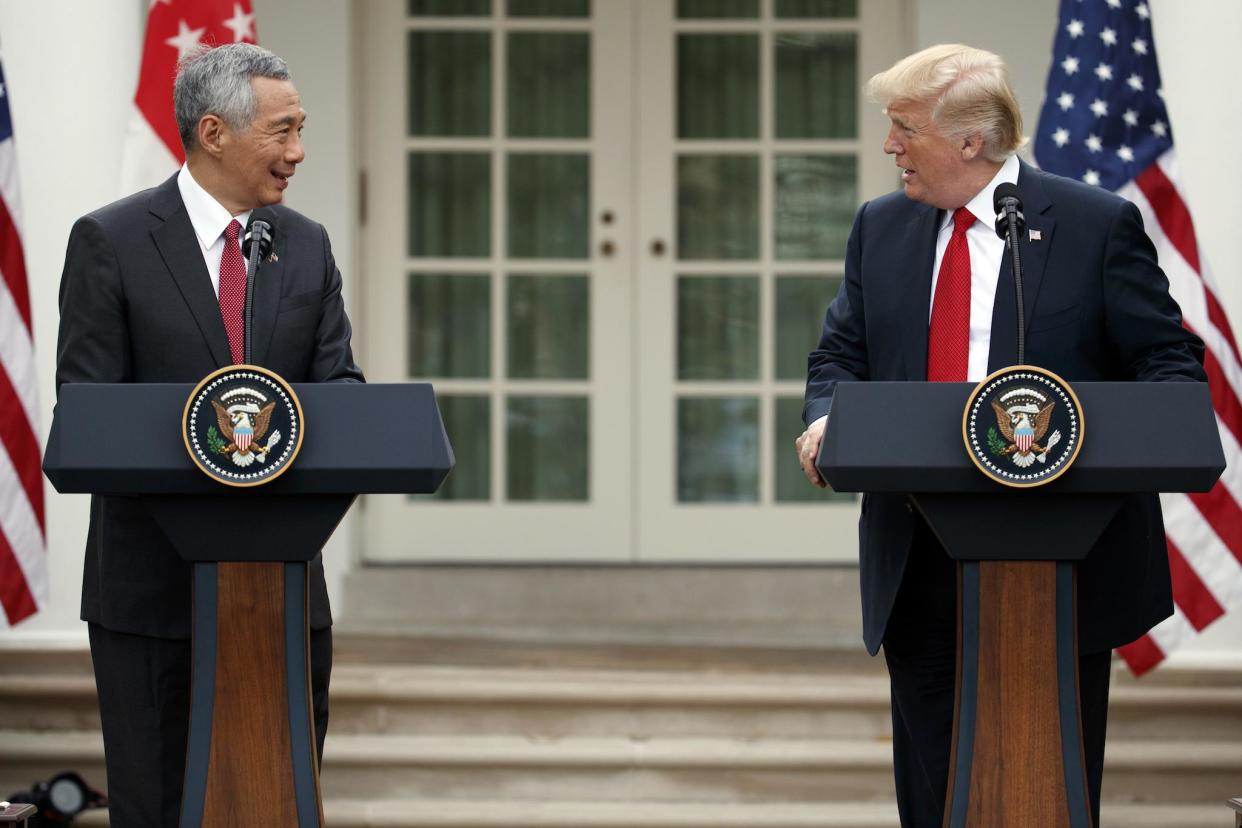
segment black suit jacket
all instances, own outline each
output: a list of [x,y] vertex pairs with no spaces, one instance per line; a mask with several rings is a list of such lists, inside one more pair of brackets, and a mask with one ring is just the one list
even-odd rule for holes
[[[78,220],[71,231],[60,288],[60,313],[56,384],[86,382],[193,383],[232,361],[218,302],[174,175],[161,185],[108,205]],[[274,259],[262,263],[253,299],[253,360],[292,382],[364,381],[350,349],[351,328],[342,303],[341,280],[323,227],[292,210],[278,205],[274,209]],[[93,495],[86,550],[81,618],[116,631],[168,638],[186,638],[190,635],[191,566],[179,557],[139,498]],[[310,567],[310,623],[316,630],[332,624],[320,557]]]
[[[1137,208],[1117,195],[1021,164],[1018,183],[1029,229],[1041,239],[1021,238],[1026,326],[1026,362],[1050,369],[1069,381],[1204,381],[1202,342],[1185,328]],[[845,281],[827,312],[820,343],[810,355],[804,419],[808,424],[828,412],[837,380],[925,381],[935,242],[943,212],[896,192],[860,207],[848,242]],[[1131,496],[1080,567],[1078,593],[1080,649],[1085,653],[1105,650],[1133,641],[1173,611],[1161,511],[1156,495]],[[916,518],[903,495],[864,494],[860,524],[860,567],[865,643],[873,655],[880,646],[910,552]],[[1016,363],[1016,316],[1010,252],[1006,251],[994,301],[988,371]]]

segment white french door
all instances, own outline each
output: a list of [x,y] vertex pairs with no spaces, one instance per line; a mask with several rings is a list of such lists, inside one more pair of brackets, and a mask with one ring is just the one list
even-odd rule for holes
[[754,561],[853,559],[855,552],[856,499],[815,490],[801,479],[791,446],[800,424],[805,359],[842,272],[845,236],[859,201],[893,188],[892,166],[880,151],[886,120],[858,91],[866,77],[900,57],[899,0],[369,0],[358,4],[361,40],[361,144],[368,187],[362,315],[365,367],[372,381],[432,381],[457,455],[457,467],[437,497],[369,497],[363,503],[364,558],[369,561]]

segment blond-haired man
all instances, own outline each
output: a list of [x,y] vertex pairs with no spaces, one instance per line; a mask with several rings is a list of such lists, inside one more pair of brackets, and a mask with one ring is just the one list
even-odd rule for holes
[[[961,45],[937,45],[910,56],[870,80],[868,90],[892,121],[883,149],[901,171],[902,190],[865,204],[858,210],[848,244],[845,282],[826,314],[822,338],[810,357],[804,418],[809,427],[797,441],[800,463],[812,484],[825,485],[814,465],[838,380],[976,381],[1016,360],[1015,293],[1005,246],[993,230],[992,192],[1001,183],[1017,184],[1024,203],[1029,235],[1020,241],[1026,312],[1026,359],[1073,381],[1204,381],[1201,342],[1181,326],[1181,316],[1135,206],[1108,192],[1036,170],[1015,155],[1024,145],[1021,117],[1004,62],[993,53]],[[903,496],[865,494],[860,525],[860,568],[865,644],[873,655],[883,646],[891,684],[897,797],[903,828],[940,828],[946,794],[954,698],[956,578],[954,565]],[[1078,596],[1081,705],[1090,797],[1098,824],[1111,649],[1133,641],[1173,611],[1159,501],[1153,495],[1130,497],[1079,569]]]

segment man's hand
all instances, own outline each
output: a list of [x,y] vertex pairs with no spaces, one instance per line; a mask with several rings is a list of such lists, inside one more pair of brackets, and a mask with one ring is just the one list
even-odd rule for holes
[[825,488],[827,484],[820,475],[815,466],[826,425],[827,414],[812,422],[803,434],[796,439],[795,444],[802,470],[809,481],[820,488]]

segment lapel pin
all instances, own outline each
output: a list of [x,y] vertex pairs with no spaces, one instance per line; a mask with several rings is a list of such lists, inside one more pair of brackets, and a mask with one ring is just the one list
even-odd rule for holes
[[1029,229],[1029,241],[1033,242],[1042,240],[1041,230]]
[[275,252],[272,252],[267,260],[271,263],[279,262],[279,258]]

